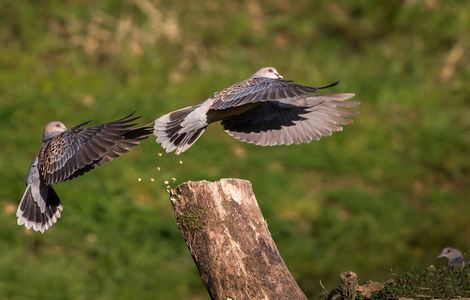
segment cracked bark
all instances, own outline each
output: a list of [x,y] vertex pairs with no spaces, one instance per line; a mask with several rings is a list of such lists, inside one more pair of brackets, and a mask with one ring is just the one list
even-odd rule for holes
[[293,299],[307,299],[288,270],[273,240],[262,215],[249,181],[237,179],[222,179],[215,182],[201,181],[193,182],[189,181],[180,185],[171,192],[171,198],[177,223],[197,267],[201,278],[209,294],[212,299]]

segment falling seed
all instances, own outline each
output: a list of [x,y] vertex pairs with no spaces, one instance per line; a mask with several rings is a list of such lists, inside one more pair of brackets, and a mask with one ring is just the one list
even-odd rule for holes
[[160,158],[163,154],[161,153],[157,153],[157,154]]
[[149,179],[153,182],[156,180],[153,178]]
[[157,167],[157,171],[160,171],[161,170],[160,167]]
[[184,163],[180,160],[179,159],[179,164],[183,164]]
[[138,178],[138,182],[141,182],[142,178]]
[[163,183],[166,185],[170,184],[169,183],[168,179],[167,181],[166,179]]
[[173,182],[176,182],[176,178],[174,177],[171,178]]

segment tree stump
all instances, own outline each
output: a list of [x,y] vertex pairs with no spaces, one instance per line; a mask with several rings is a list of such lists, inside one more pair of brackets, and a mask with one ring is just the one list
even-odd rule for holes
[[171,199],[177,223],[197,267],[201,278],[212,299],[233,299],[237,300],[246,299],[307,299],[288,270],[273,240],[262,215],[249,181],[237,179],[222,179],[216,182],[200,181],[183,183],[171,191]]

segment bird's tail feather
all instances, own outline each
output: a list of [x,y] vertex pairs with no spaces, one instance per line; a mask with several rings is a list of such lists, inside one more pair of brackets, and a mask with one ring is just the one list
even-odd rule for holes
[[154,134],[157,138],[156,141],[161,144],[167,153],[175,151],[176,155],[185,151],[195,143],[195,142],[203,133],[208,124],[205,114],[200,114],[195,110],[200,106],[191,106],[172,112],[161,117],[155,121],[154,130]]
[[[60,218],[63,208],[58,196],[51,186],[42,185],[38,188],[39,192],[33,192],[33,185],[29,184],[21,200],[16,213],[18,225],[23,225],[28,229],[32,229],[35,231],[39,231],[43,233],[51,227]],[[36,197],[40,199],[35,199]]]

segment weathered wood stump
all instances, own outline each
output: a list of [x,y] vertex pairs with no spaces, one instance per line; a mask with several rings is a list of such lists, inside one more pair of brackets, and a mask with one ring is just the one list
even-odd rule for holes
[[262,215],[249,181],[237,179],[222,179],[216,182],[200,181],[183,183],[171,191],[171,198],[177,223],[197,267],[201,278],[212,299],[289,299],[293,300],[306,298],[286,266],[268,230],[267,225]]

